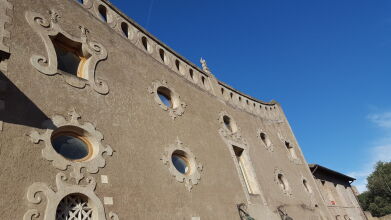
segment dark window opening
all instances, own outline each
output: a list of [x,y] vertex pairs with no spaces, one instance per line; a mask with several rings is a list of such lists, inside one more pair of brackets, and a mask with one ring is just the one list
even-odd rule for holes
[[168,88],[164,87],[159,87],[157,91],[157,93],[160,99],[163,103],[165,105],[168,107],[172,107],[173,106],[171,96],[171,92]]
[[98,8],[99,14],[102,20],[106,22],[108,22],[107,15],[107,10],[105,6],[101,5],[99,5]]
[[128,38],[129,36],[129,27],[127,23],[123,22],[121,24],[121,28],[124,35],[125,36]]
[[145,50],[149,51],[149,46],[147,38],[144,36],[142,38],[142,43],[144,47]]
[[57,68],[62,71],[69,74],[84,78],[83,71],[84,65],[89,56],[83,56],[82,48],[82,44],[77,42],[73,42],[64,36],[60,34],[53,38],[52,37],[52,41],[56,52],[57,60],[58,65]]
[[165,53],[163,49],[160,49],[159,52],[160,57],[163,62],[165,62]]

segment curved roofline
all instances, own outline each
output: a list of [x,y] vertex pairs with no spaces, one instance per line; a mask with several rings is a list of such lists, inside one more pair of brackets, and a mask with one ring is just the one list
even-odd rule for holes
[[[204,70],[181,55],[160,40],[144,28],[131,18],[125,14],[115,6],[108,0],[99,0],[105,3],[114,11],[124,19],[133,25],[150,38],[156,42],[165,49],[179,58],[188,65],[195,69],[204,75],[208,77],[210,77],[216,79],[217,83],[222,86],[234,91],[242,96],[246,97],[246,98],[259,103],[262,104],[271,106],[276,105],[280,105],[277,101],[273,100],[269,102],[263,101],[256,98],[252,97],[237,90],[225,83],[217,79],[213,74],[205,72]],[[95,0],[89,0],[92,1],[97,1]]]

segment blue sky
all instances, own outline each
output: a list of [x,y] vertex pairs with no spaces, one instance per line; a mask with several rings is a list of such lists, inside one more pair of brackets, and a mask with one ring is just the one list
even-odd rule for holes
[[361,192],[365,187],[365,178],[372,170],[374,163],[378,160],[391,161],[391,101],[390,97],[391,67],[391,0],[330,0],[326,1],[298,0],[293,1],[285,0],[200,0],[196,1],[162,0],[129,1],[110,0],[113,4],[173,49],[194,63],[199,64],[200,57],[204,57],[215,76],[233,87],[261,100],[269,101],[273,99],[281,103],[308,162],[320,164],[358,178],[356,184]]

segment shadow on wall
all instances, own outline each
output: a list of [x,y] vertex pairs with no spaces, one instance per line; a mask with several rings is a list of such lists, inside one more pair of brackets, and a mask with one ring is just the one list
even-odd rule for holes
[[43,129],[42,122],[49,118],[20,90],[8,79],[2,71],[0,71],[0,122],[2,121],[7,123],[14,124],[22,125],[36,128]]

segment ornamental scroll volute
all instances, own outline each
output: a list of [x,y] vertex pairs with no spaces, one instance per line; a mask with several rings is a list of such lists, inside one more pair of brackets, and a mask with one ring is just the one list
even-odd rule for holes
[[[35,54],[31,56],[30,62],[37,70],[46,75],[54,75],[58,74],[63,76],[68,84],[74,87],[82,89],[89,85],[98,93],[104,95],[109,93],[109,89],[107,83],[97,78],[95,71],[97,63],[107,58],[107,52],[103,45],[90,40],[88,36],[89,30],[83,26],[79,26],[80,32],[81,33],[80,37],[76,37],[68,33],[61,28],[59,24],[60,16],[56,11],[50,9],[49,14],[50,18],[48,20],[38,13],[28,11],[25,15],[26,20],[33,29],[43,40],[47,53],[47,57]],[[52,41],[59,38],[64,39],[64,41],[69,42],[69,45],[81,48],[80,55],[83,59],[83,78],[75,77],[58,70],[58,63],[56,50]]]

